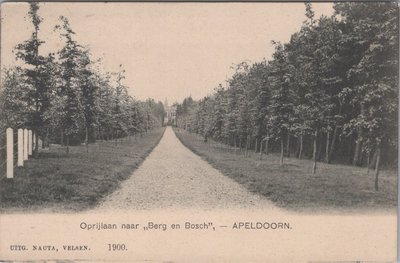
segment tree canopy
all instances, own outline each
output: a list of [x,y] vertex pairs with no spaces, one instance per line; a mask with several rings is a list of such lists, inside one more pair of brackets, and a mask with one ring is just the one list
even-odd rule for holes
[[38,3],[31,2],[28,14],[33,30],[30,38],[15,47],[15,57],[25,63],[20,67],[11,67],[4,70],[0,95],[2,115],[1,119],[4,126],[16,128],[21,127],[32,129],[36,135],[42,138],[46,143],[53,142],[70,145],[69,144],[93,141],[97,139],[108,139],[137,134],[142,134],[157,126],[161,126],[164,113],[163,104],[150,99],[145,101],[140,101],[128,94],[129,87],[124,84],[125,72],[121,64],[119,71],[114,73],[100,71],[96,61],[91,58],[90,49],[79,43],[67,17],[61,16],[58,24],[54,26],[54,31],[58,33],[63,44],[60,49],[46,55],[41,55],[40,48],[45,42],[39,39],[40,25],[43,20],[39,15],[40,7]]
[[[260,147],[260,141],[272,141],[268,146],[279,151],[287,156],[294,154],[300,158],[304,156],[314,159],[314,173],[317,161],[352,163],[356,165],[375,165],[377,176],[379,171],[379,158],[386,164],[396,164],[397,141],[398,81],[398,8],[396,4],[391,2],[373,3],[339,2],[334,4],[334,13],[331,17],[323,16],[316,18],[311,3],[305,4],[305,19],[298,32],[293,33],[288,43],[273,42],[275,49],[271,60],[253,63],[241,63],[231,78],[227,80],[227,87],[218,87],[213,94],[197,101],[187,97],[180,106],[182,110],[178,112],[178,125],[190,131],[233,145],[246,148],[249,142],[257,151]],[[370,153],[374,153],[370,161]]]

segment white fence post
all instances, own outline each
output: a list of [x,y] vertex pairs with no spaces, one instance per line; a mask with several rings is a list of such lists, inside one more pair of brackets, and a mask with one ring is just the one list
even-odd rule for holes
[[14,156],[14,152],[13,154],[14,149],[13,136],[13,129],[11,128],[7,128],[6,131],[6,135],[7,153],[7,167],[6,172],[7,178],[13,178],[14,172],[13,170],[14,166],[13,162]]
[[24,137],[23,139],[24,143],[24,147],[23,151],[24,155],[24,160],[28,160],[28,130],[26,129],[24,129]]
[[32,155],[32,130],[28,130],[28,154],[29,156]]
[[17,140],[18,148],[18,161],[17,163],[18,167],[22,167],[23,165],[24,160],[23,143],[24,142],[23,137],[23,131],[22,129],[18,129],[18,136]]

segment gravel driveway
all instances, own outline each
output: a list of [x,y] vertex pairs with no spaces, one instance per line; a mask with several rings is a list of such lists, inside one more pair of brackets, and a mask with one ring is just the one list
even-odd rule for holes
[[106,199],[96,210],[130,210],[173,209],[198,209],[209,210],[225,208],[252,208],[272,210],[278,211],[279,209],[266,199],[258,195],[249,192],[245,188],[221,173],[188,149],[179,141],[171,127],[168,126],[159,144],[136,171],[135,170],[131,177],[122,183],[121,188],[106,198]]

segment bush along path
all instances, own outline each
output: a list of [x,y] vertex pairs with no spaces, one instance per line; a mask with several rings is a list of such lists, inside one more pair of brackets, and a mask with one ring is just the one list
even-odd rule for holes
[[336,165],[321,163],[319,168],[321,173],[314,175],[311,170],[311,160],[301,160],[294,158],[285,158],[284,164],[280,165],[280,154],[266,155],[260,160],[259,153],[247,152],[247,157],[238,149],[228,146],[208,139],[206,143],[203,137],[175,127],[175,132],[180,141],[188,148],[200,156],[221,172],[246,187],[249,191],[257,193],[267,198],[279,206],[293,211],[306,212],[362,212],[381,211],[395,212],[397,205],[397,176],[395,170],[386,170],[381,172],[381,187],[379,192],[375,192],[373,181],[363,168],[343,165]]
[[23,168],[18,168],[17,175],[13,180],[2,180],[0,184],[0,209],[1,213],[24,212],[67,212],[82,211],[95,206],[103,198],[117,189],[122,181],[126,180],[143,161],[158,143],[162,137],[165,129],[160,127],[152,130],[142,136],[132,136],[121,139],[99,142],[95,144],[90,144],[90,149],[88,153],[85,146],[71,146],[68,155],[63,148],[52,147],[39,153],[38,157],[27,162]]

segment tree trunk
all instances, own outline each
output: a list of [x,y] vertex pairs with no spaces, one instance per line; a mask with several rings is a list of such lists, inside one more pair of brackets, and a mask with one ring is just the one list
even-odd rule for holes
[[[361,151],[362,147],[363,132],[362,128],[359,128],[357,131],[357,140],[354,154],[352,164],[355,166],[359,166],[360,164]],[[361,115],[364,113],[364,106],[362,103],[360,111]]]
[[287,138],[287,149],[286,150],[288,159],[290,156],[290,136],[291,138],[290,133],[288,133]]
[[375,151],[373,155],[371,160],[370,161],[370,168],[374,168],[376,163],[377,157],[377,151]]
[[269,153],[269,139],[268,135],[266,139],[265,154],[268,155]]
[[378,144],[377,152],[377,156],[375,168],[375,191],[378,191],[379,189],[378,181],[379,179],[379,171],[380,157],[381,153],[380,151],[380,147]]
[[322,150],[323,142],[322,144],[323,138],[323,136],[321,136],[321,142],[322,143],[318,144],[318,139],[317,142],[318,147],[317,156],[317,161],[320,161],[321,160]]
[[67,145],[66,149],[66,153],[69,154],[69,135],[67,135],[66,142],[67,144],[66,147]]
[[329,151],[330,137],[330,133],[328,130],[326,140],[325,159],[326,163],[329,163],[330,162],[329,157]]
[[[338,135],[339,126],[336,122],[335,125],[335,129],[334,127],[333,137],[331,143],[329,152],[328,161],[327,163],[330,163],[333,155],[336,143],[336,142]],[[340,105],[338,115],[342,116],[342,108],[343,104],[340,102],[339,101]]]
[[33,141],[35,142],[33,152],[33,157],[36,158],[38,157],[38,138],[37,131],[34,131],[33,134]]
[[39,140],[38,133],[36,130],[34,133],[35,140],[34,138],[35,143],[35,147],[34,151],[37,153],[38,153],[39,147],[38,138]]
[[369,151],[367,154],[367,174],[369,174],[370,170],[370,157],[371,153]]
[[301,160],[302,159],[303,145],[303,135],[301,135],[300,138],[300,145],[298,158]]
[[327,163],[331,163],[330,162],[332,158],[332,156],[334,152],[336,142],[338,134],[338,129],[339,129],[338,125],[336,125],[334,131],[332,140],[329,151],[329,156],[327,162]]
[[300,141],[298,137],[296,137],[296,149],[294,153],[296,157],[297,158],[298,158],[299,152]]
[[259,159],[262,160],[263,149],[263,145],[264,141],[262,139],[260,142],[260,152]]
[[46,135],[44,141],[43,143],[42,141],[42,148],[44,148],[49,146],[49,128],[47,128],[46,131]]
[[249,141],[249,136],[246,137],[245,152],[245,157],[249,156],[248,155]]
[[360,133],[359,135],[356,143],[355,150],[352,163],[354,166],[358,166],[359,164],[360,157],[361,153],[362,142],[361,141],[362,136]]
[[237,153],[237,139],[235,134],[234,136],[234,150],[235,156]]
[[313,145],[313,164],[312,173],[314,174],[316,173],[317,157],[317,137],[318,133],[316,130],[314,134]]
[[98,139],[99,135],[98,136],[98,131],[96,129],[92,129],[92,138],[94,143],[96,143]]
[[61,131],[60,142],[61,146],[64,146],[64,133],[62,129]]
[[89,152],[89,146],[88,142],[89,138],[89,129],[86,125],[85,130],[85,140],[86,148],[86,152]]
[[280,166],[283,166],[284,150],[284,140],[282,135],[281,137],[281,147],[280,162]]
[[255,146],[254,150],[256,150],[253,152],[257,153],[258,147],[258,138],[255,138]]

